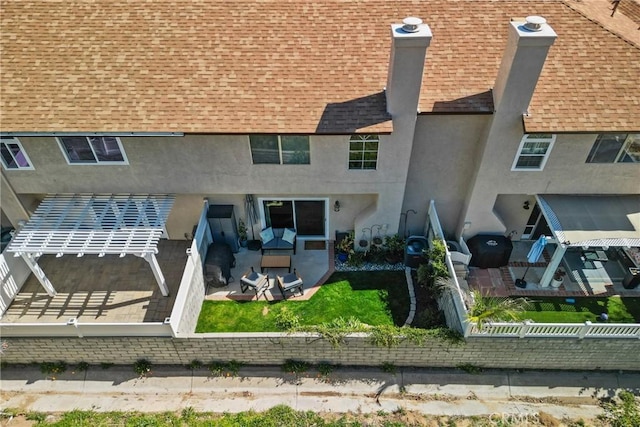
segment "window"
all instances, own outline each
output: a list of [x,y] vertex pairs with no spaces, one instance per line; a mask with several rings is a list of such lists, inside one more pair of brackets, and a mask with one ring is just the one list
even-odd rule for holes
[[598,136],[587,158],[587,163],[603,163],[640,162],[640,134],[603,134]]
[[59,137],[57,138],[61,148],[69,164],[126,164],[127,162],[120,140],[115,137],[94,137],[75,136],[71,137]]
[[375,170],[377,166],[378,149],[379,139],[378,135],[352,135],[350,139],[349,154],[349,169],[360,169]]
[[523,170],[538,171],[543,170],[555,140],[555,135],[549,134],[525,134],[522,140],[516,157],[512,166],[512,170]]
[[310,160],[309,137],[302,135],[250,135],[250,144],[253,164],[310,164]]
[[2,160],[2,163],[5,169],[33,169],[31,162],[24,149],[18,139],[13,137],[0,137],[0,152]]

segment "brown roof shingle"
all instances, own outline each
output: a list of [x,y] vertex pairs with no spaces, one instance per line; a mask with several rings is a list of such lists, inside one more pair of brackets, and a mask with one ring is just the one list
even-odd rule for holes
[[390,43],[389,26],[407,16],[421,16],[435,34],[428,52],[420,104],[420,112],[492,112],[491,92],[506,39],[509,18],[534,14],[544,15],[559,35],[545,66],[526,121],[527,129],[565,131],[640,130],[640,50],[558,1],[438,0],[355,1],[325,0],[318,2],[295,0],[217,1],[137,1],[111,0],[50,2],[25,0],[1,2],[1,47],[0,128],[4,131],[98,131],[248,133],[253,132],[310,133],[390,132],[391,128],[382,90],[386,83]]

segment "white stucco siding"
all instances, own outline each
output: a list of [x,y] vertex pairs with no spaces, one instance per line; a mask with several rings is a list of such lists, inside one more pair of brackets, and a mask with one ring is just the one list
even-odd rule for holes
[[21,137],[20,141],[34,162],[34,171],[10,171],[6,174],[16,192],[23,201],[38,195],[53,193],[172,193],[178,196],[166,227],[171,238],[184,238],[185,233],[189,234],[199,214],[203,197],[209,197],[217,203],[236,204],[238,216],[242,212],[245,194],[287,197],[294,196],[328,198],[331,205],[339,199],[344,207],[337,214],[330,209],[329,232],[354,228],[354,220],[361,211],[372,205],[376,206],[375,214],[367,218],[367,223],[389,223],[389,231],[395,231],[398,212],[389,213],[386,204],[398,209],[401,203],[395,199],[403,194],[410,148],[396,142],[392,136],[380,135],[377,170],[348,170],[349,136],[310,136],[311,163],[307,165],[252,165],[248,135],[188,135],[183,137],[122,137],[121,141],[128,160],[128,165],[68,165],[54,137]]
[[515,194],[530,195],[550,193],[555,194],[638,194],[640,190],[637,183],[640,179],[640,168],[637,164],[629,163],[602,164],[586,163],[587,156],[597,136],[592,134],[576,135],[558,134],[544,169],[540,171],[512,171],[511,168],[523,135],[521,127],[515,125],[499,133],[500,137],[488,141],[469,199],[469,205],[464,221],[473,223],[471,228],[465,231],[465,235],[471,236],[479,232],[493,232],[502,233],[507,231],[505,225],[493,214],[495,202],[499,194]]
[[480,136],[490,117],[486,115],[422,115],[418,117],[403,207],[403,211],[414,209],[418,211],[418,215],[409,215],[407,228],[414,232],[422,231],[426,220],[429,200],[435,200],[441,223],[445,233],[454,233],[473,174],[474,166],[477,157]]
[[407,157],[389,136],[381,136],[378,170],[372,171],[357,171],[348,169],[349,136],[310,136],[311,161],[310,165],[252,165],[248,135],[188,135],[183,137],[122,137],[121,141],[128,159],[129,165],[68,165],[55,139],[51,137],[23,137],[19,139],[32,159],[35,171],[11,171],[7,174],[17,193],[90,192],[108,192],[223,193],[245,193],[249,190],[256,193],[317,193],[370,193],[385,191],[385,187],[404,184]]

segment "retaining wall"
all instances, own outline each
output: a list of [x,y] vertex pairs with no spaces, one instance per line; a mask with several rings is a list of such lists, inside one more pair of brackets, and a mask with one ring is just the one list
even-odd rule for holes
[[454,367],[465,363],[487,368],[556,369],[571,370],[640,370],[640,340],[628,339],[592,339],[538,338],[534,339],[471,337],[462,344],[451,344],[435,339],[430,339],[423,348],[406,342],[391,349],[372,346],[363,335],[350,336],[346,343],[336,349],[325,340],[302,334],[291,335],[276,333],[237,333],[232,334],[195,334],[185,338],[128,337],[80,338],[8,338],[2,360],[11,363],[22,363],[52,361],[129,364],[143,357],[155,364],[186,364],[195,359],[208,364],[211,360],[228,361],[234,359],[246,364],[279,365],[288,359],[303,360],[312,363],[323,361],[335,364],[376,366],[388,361],[398,366],[435,367]]

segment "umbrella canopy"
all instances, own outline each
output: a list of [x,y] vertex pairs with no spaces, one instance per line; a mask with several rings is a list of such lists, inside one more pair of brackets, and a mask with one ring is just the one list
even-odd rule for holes
[[538,262],[547,243],[547,239],[545,235],[541,235],[537,241],[533,244],[527,256],[528,263],[534,263]]

